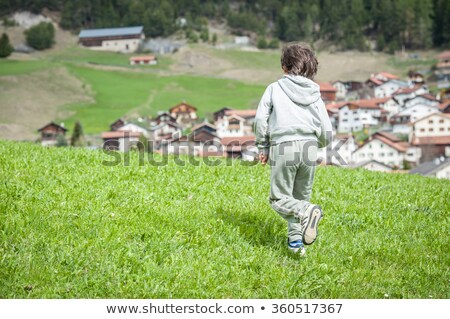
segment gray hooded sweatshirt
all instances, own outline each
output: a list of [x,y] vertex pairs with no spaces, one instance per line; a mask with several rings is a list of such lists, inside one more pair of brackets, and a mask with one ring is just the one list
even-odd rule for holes
[[285,75],[279,80],[269,85],[262,97],[258,107],[255,119],[255,127],[256,143],[259,151],[267,155],[271,144],[278,144],[283,142],[299,140],[317,140],[320,147],[325,147],[331,142],[332,134],[332,126],[327,112],[324,103],[321,98],[319,85],[307,78],[301,76]]

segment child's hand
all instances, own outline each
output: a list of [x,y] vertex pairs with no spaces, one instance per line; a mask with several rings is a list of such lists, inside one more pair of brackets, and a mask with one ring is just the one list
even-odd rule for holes
[[266,164],[268,160],[268,156],[269,158],[268,154],[265,155],[262,153],[259,154],[259,159],[261,163],[263,166],[266,165]]

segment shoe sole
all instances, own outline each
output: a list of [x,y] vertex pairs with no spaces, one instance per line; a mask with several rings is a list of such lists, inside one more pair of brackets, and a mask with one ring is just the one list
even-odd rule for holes
[[323,212],[319,206],[314,206],[311,210],[309,214],[309,216],[308,223],[305,229],[303,236],[303,241],[304,245],[311,245],[316,240],[318,233],[318,225],[320,221],[323,216]]

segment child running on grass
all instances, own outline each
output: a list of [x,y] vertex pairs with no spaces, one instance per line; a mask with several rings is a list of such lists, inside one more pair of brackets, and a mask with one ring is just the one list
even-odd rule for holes
[[318,70],[318,62],[313,51],[308,46],[301,44],[291,44],[283,48],[281,56],[281,65],[284,75],[280,80],[269,85],[265,91],[259,104],[255,120],[255,132],[260,161],[264,166],[268,161],[271,166],[270,189],[270,203],[272,208],[283,218],[288,222],[288,248],[295,253],[300,252],[303,256],[306,251],[304,245],[310,245],[316,240],[318,224],[323,215],[321,208],[309,202],[312,190],[318,147],[325,147],[331,142],[332,134],[332,127],[324,103],[321,98],[319,85],[312,81]]

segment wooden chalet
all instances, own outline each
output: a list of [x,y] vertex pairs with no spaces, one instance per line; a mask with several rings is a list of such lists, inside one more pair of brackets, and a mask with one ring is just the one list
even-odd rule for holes
[[180,125],[188,127],[192,126],[192,125],[198,118],[196,111],[197,113],[197,108],[184,102],[179,104],[178,104],[169,109],[169,112],[172,117],[176,119],[176,122]]
[[37,130],[41,134],[40,141],[41,139],[41,144],[45,146],[53,146],[57,144],[58,140],[58,138],[62,137],[64,138],[67,131],[67,130],[63,125],[59,125],[53,122],[51,122]]

